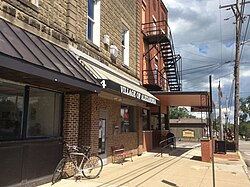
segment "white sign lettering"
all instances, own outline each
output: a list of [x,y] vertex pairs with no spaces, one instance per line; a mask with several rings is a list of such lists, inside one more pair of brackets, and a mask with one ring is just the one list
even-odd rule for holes
[[107,81],[103,80],[99,83],[101,84],[103,88],[106,88],[107,84],[106,86],[106,82]]
[[141,93],[134,90],[133,90],[121,85],[120,87],[120,91],[122,95],[123,94],[137,99],[153,104],[156,104],[156,99],[152,98]]

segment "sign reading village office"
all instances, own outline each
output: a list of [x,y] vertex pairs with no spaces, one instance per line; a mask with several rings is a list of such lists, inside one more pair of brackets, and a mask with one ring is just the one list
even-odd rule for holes
[[137,99],[150,103],[156,105],[158,104],[156,99],[148,96],[140,92],[134,90],[127,87],[114,82],[110,80],[106,80],[102,79],[101,81],[100,79],[100,84],[101,84],[103,88],[109,88],[120,92],[121,94],[129,96],[134,98]]
[[152,104],[156,104],[156,99],[152,98],[141,93],[134,90],[128,88],[124,86],[120,85],[120,90],[121,94],[122,94],[138,99]]

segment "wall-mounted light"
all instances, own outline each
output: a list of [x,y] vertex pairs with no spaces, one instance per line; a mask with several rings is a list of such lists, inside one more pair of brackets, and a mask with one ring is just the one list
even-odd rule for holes
[[118,49],[115,45],[111,45],[110,47],[110,51],[111,57],[112,59],[116,59],[118,56]]
[[104,37],[103,41],[105,45],[109,46],[110,42],[109,36],[108,35],[104,35]]

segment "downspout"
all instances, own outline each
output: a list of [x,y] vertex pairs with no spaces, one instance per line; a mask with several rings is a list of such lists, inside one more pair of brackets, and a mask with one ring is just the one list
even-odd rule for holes
[[[138,47],[139,49],[139,51],[140,51],[141,46],[140,47],[141,40],[140,42],[141,36],[141,32],[139,31],[141,31],[140,27],[141,29],[140,25],[141,23],[140,14],[139,10],[140,12],[141,1],[137,1],[136,16],[136,31],[137,29],[136,34],[136,60],[137,62],[139,57],[139,63],[136,63],[136,78],[138,78],[138,70],[139,72],[139,80],[140,78],[140,66],[141,60],[140,53],[141,52],[139,52],[138,51]],[[138,45],[138,34],[139,36],[139,46]]]

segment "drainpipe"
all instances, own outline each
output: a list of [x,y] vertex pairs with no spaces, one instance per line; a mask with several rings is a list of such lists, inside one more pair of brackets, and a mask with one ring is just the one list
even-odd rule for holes
[[[141,33],[140,24],[141,24],[140,19],[141,21],[140,17],[140,13],[139,10],[140,12],[141,1],[137,1],[136,16],[136,31],[137,29],[136,36],[136,78],[138,78],[138,70],[139,72],[139,80],[140,78],[140,65],[142,58],[141,60],[140,54],[138,51],[138,34],[139,36],[139,50],[140,52],[140,49],[141,45],[140,47],[141,40],[140,42],[141,37]],[[139,63],[137,62],[138,58],[139,56]]]

